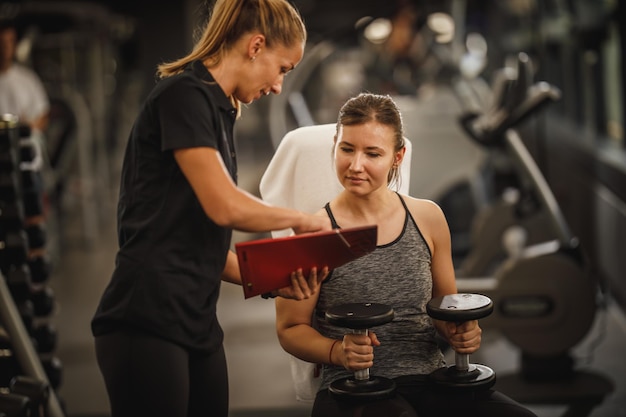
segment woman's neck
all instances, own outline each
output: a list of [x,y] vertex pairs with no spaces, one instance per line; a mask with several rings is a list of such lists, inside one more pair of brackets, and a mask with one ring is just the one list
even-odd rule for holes
[[390,190],[386,189],[379,192],[370,194],[366,196],[360,196],[344,191],[337,197],[335,207],[333,210],[338,212],[339,217],[343,218],[351,223],[360,224],[379,224],[396,210],[397,198],[396,193]]

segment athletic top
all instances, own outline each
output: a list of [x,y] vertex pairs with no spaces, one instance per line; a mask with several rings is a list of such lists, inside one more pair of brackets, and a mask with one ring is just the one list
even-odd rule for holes
[[[393,242],[379,246],[372,252],[333,270],[327,280],[322,284],[315,314],[316,326],[322,335],[339,340],[350,330],[328,324],[324,317],[325,311],[332,306],[348,303],[372,302],[390,305],[394,309],[395,317],[392,322],[372,328],[382,345],[374,348],[374,365],[370,370],[372,374],[389,378],[407,375],[427,374],[445,365],[443,355],[436,342],[436,330],[424,307],[432,297],[431,252],[402,197],[398,194],[406,213],[403,231]],[[354,375],[342,367],[323,365],[321,389],[325,389],[335,379]],[[325,208],[335,229],[339,228],[333,216],[330,205],[326,204]]]
[[218,149],[232,179],[236,182],[237,165],[233,137],[236,110],[201,61],[195,61],[179,74],[160,80],[148,96],[131,131],[123,162],[118,208],[118,231],[119,247],[114,271],[92,321],[92,332],[96,336],[127,326],[138,328],[188,348],[212,352],[222,344],[223,334],[216,317],[216,307],[223,271],[231,241],[232,230],[218,225],[208,218],[174,158],[173,149],[207,147]]

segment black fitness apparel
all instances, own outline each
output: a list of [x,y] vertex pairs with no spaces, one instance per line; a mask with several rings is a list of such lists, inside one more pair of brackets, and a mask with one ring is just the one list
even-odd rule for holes
[[232,231],[215,224],[205,213],[173,156],[174,148],[209,147],[218,149],[232,178],[236,180],[236,163],[233,142],[233,129],[236,113],[230,102],[200,61],[196,61],[181,74],[162,79],[149,95],[132,130],[123,164],[118,213],[119,252],[111,281],[105,291],[92,323],[93,335],[98,336],[124,326],[133,326],[188,348],[212,352],[222,344],[223,334],[215,314],[223,269],[230,244]]
[[96,345],[98,363],[104,377],[111,405],[111,415],[115,417],[135,417],[148,416],[187,417],[228,416],[228,376],[223,347],[210,354],[188,352],[178,345],[142,332],[117,331],[98,337]]
[[226,417],[228,412],[228,381],[222,344],[223,333],[216,316],[216,306],[224,267],[231,240],[232,230],[217,225],[208,218],[172,155],[175,148],[210,147],[218,150],[231,177],[235,183],[237,170],[233,134],[236,110],[201,62],[196,60],[180,74],[161,80],[148,96],[132,129],[124,158],[118,208],[119,249],[112,278],[103,295],[92,322],[98,364],[104,377],[114,417],[145,415],[174,417],[201,416],[208,415]]
[[[499,391],[490,390],[479,390],[475,392],[455,392],[451,390],[438,390],[425,380],[425,376],[416,376],[412,377],[399,377],[394,379],[396,383],[396,394],[393,398],[372,402],[362,401],[358,403],[338,400],[333,397],[328,390],[322,390],[317,393],[311,417],[353,417],[358,415],[364,417],[404,416],[409,417],[416,415],[420,417],[448,417],[452,416],[473,417],[538,417],[533,413]],[[401,415],[402,410],[409,410],[409,414]]]

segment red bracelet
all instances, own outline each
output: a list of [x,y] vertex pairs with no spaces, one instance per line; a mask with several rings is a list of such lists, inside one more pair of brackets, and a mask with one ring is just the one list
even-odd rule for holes
[[339,342],[339,340],[334,340],[329,351],[329,359],[328,361],[330,365],[334,365],[334,363],[332,361],[332,352],[335,345],[335,344]]

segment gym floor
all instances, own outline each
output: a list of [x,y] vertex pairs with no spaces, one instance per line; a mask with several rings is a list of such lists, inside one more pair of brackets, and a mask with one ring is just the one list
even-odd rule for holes
[[[62,382],[57,393],[65,407],[68,417],[105,417],[109,415],[107,396],[96,364],[89,324],[100,296],[109,279],[113,267],[116,248],[115,215],[116,186],[115,171],[120,166],[118,158],[112,158],[113,177],[111,190],[98,197],[97,239],[85,239],[85,219],[77,190],[80,179],[74,179],[70,184],[63,206],[62,234],[59,234],[59,255],[56,259],[50,285],[54,291],[57,308],[51,319],[57,328],[59,339],[55,354],[61,360],[63,367]],[[287,354],[279,346],[274,329],[274,302],[259,297],[244,300],[241,287],[224,283],[218,309],[219,317],[225,332],[225,342],[230,374],[231,417],[257,416],[292,417],[307,416],[309,406],[296,401],[292,385]],[[626,320],[623,309],[610,299],[606,309],[598,313],[592,330],[573,352],[579,368],[600,373],[614,382],[614,391],[588,415],[594,417],[626,417]],[[263,146],[252,142],[246,132],[254,132],[256,127],[243,125],[239,131],[240,186],[254,193],[258,191],[258,180],[271,155]],[[482,349],[472,357],[472,362],[483,363],[491,367],[500,375],[515,371],[518,366],[518,350],[502,337],[486,330]],[[567,407],[560,405],[530,405],[539,417],[554,417],[564,415]],[[235,241],[255,238],[249,235],[234,234]]]

